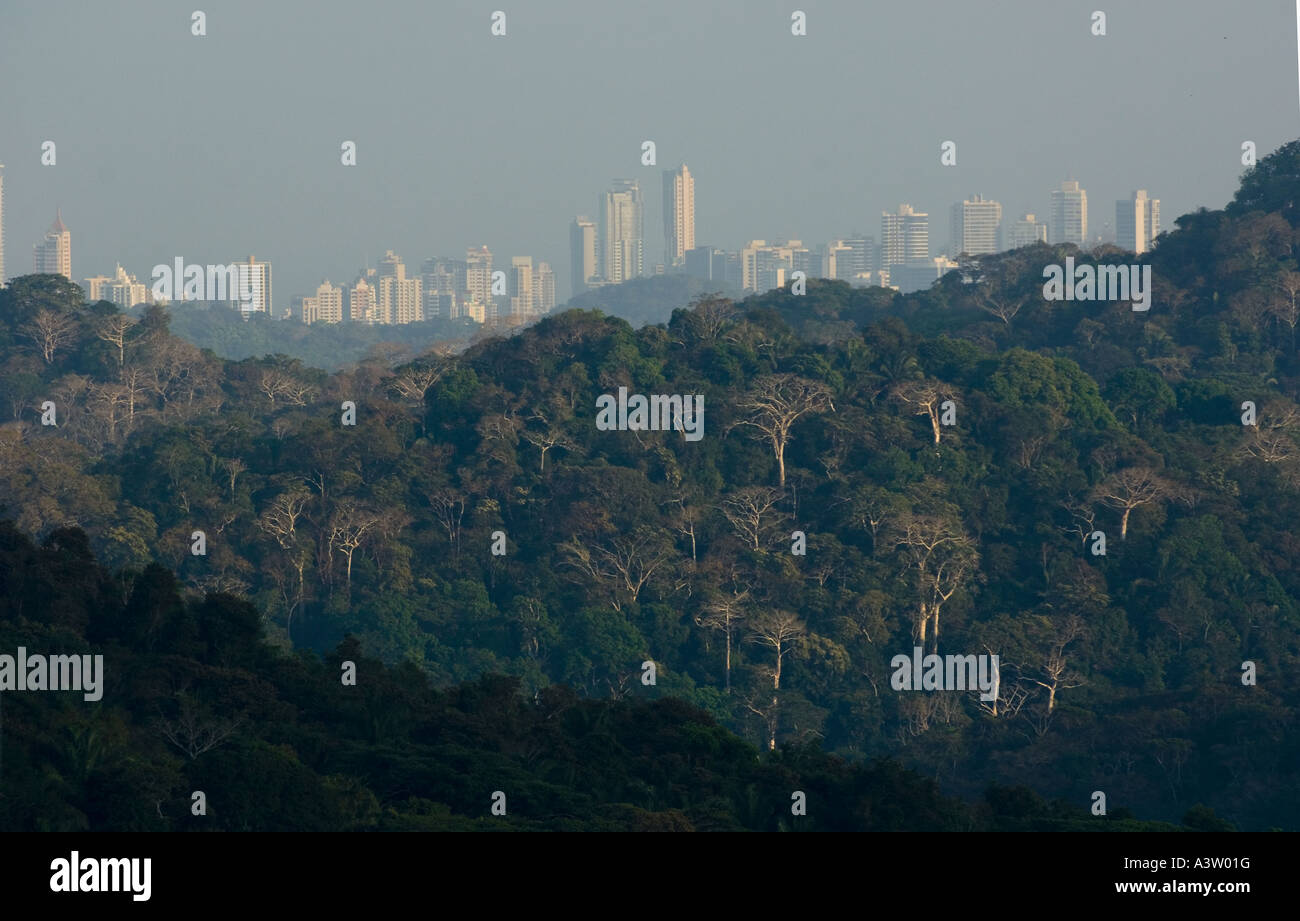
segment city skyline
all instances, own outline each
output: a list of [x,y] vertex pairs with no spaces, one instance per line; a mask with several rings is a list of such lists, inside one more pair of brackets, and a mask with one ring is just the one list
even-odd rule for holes
[[[435,12],[413,3],[381,3],[386,21],[401,22],[383,52],[357,53],[350,39],[370,27],[375,13],[324,2],[313,17],[236,2],[211,15],[207,37],[192,37],[167,4],[144,0],[123,11],[90,6],[71,17],[39,4],[17,4],[0,33],[0,75],[8,87],[41,70],[41,37],[58,38],[65,62],[46,76],[43,100],[16,93],[0,95],[7,277],[19,274],[58,206],[77,237],[74,276],[110,273],[118,263],[138,276],[179,253],[207,263],[257,251],[276,264],[283,296],[311,294],[324,275],[339,281],[392,248],[415,266],[428,254],[452,254],[482,242],[507,259],[523,253],[554,266],[561,296],[571,290],[568,221],[591,210],[610,177],[637,179],[644,198],[647,270],[662,261],[662,173],[685,161],[700,184],[695,243],[737,250],[752,239],[821,241],[877,232],[875,216],[905,201],[941,220],[951,205],[976,192],[1001,202],[1005,221],[1028,212],[1049,221],[1047,190],[1073,174],[1090,194],[1090,227],[1113,222],[1110,204],[1155,184],[1167,218],[1226,203],[1241,174],[1241,143],[1254,142],[1261,156],[1285,141],[1274,113],[1295,108],[1287,62],[1293,55],[1275,3],[1244,6],[1220,29],[1210,3],[1123,3],[1111,9],[1108,35],[1092,36],[1086,10],[1077,23],[1025,1],[989,7],[869,8],[834,2],[809,10],[807,37],[791,37],[787,13],[736,17],[728,4],[665,3],[653,14],[580,1],[511,14],[509,35],[495,40],[480,6],[453,2]],[[152,111],[185,113],[246,99],[237,123],[163,128],[158,145],[138,145],[138,118],[104,120],[101,114],[139,99]],[[951,83],[957,73],[979,75],[1008,92],[1003,106],[968,106]],[[407,117],[429,109],[424,88],[475,72],[477,105],[442,97],[426,119]],[[1213,59],[1215,66],[1153,69],[1137,92],[1122,62]],[[151,50],[92,73],[98,50],[116,41]],[[349,63],[309,93],[309,62],[332,56]],[[918,65],[908,94],[875,93],[903,63]],[[1073,132],[1082,105],[1104,108],[1108,132]],[[460,151],[438,139],[450,119],[477,142]],[[235,53],[266,62],[257,73],[218,66]],[[580,85],[590,104],[571,118],[560,105]],[[1075,74],[1075,82],[1022,79],[1034,71]],[[356,167],[340,163],[340,144],[356,142]],[[57,143],[57,165],[42,165],[42,144]],[[956,166],[939,162],[943,142],[956,144]],[[403,60],[421,60],[420,80],[409,80]],[[656,163],[641,162],[646,140],[656,143]],[[436,55],[422,54],[430,35],[441,37]],[[660,65],[665,46],[673,48],[673,69]],[[601,70],[629,79],[590,81]],[[931,227],[937,248],[948,228]],[[593,26],[608,40],[585,41]],[[1211,126],[1199,115],[1220,112]]]
[[[661,273],[679,273],[728,282],[748,293],[780,287],[799,269],[808,277],[840,279],[855,285],[886,285],[906,292],[924,288],[956,266],[957,256],[995,253],[1038,242],[1117,245],[1139,254],[1149,250],[1160,231],[1160,201],[1142,188],[1116,203],[1116,219],[1109,237],[1087,229],[1087,189],[1077,180],[1066,180],[1051,192],[1051,231],[1030,212],[1006,226],[1001,203],[976,193],[951,205],[948,243],[937,256],[932,250],[929,214],[906,203],[882,214],[879,246],[871,236],[834,237],[805,246],[802,240],[750,240],[735,252],[711,246],[685,248],[672,265],[658,264],[649,272],[644,263],[644,201],[635,180],[616,180],[600,198],[607,215],[599,225],[582,215],[569,224],[571,275],[587,274],[582,290]],[[363,265],[335,294],[326,274],[312,292],[294,293],[288,303],[273,301],[269,262],[238,264],[238,277],[249,289],[250,301],[240,309],[313,322],[409,323],[427,319],[469,317],[483,324],[503,317],[536,319],[557,307],[555,274],[548,263],[529,256],[510,256],[509,269],[494,277],[490,246],[469,247],[465,261],[433,256],[423,261],[420,274],[407,278],[404,260],[390,248],[374,269]],[[675,241],[694,243],[694,180],[685,163],[664,173],[664,252],[670,252]],[[86,276],[79,282],[92,300],[102,286],[107,299],[127,308],[153,298],[153,276],[144,286],[117,262],[114,276]],[[58,210],[55,223],[34,248],[33,268],[72,277],[70,266],[70,234]],[[175,300],[204,300],[208,298],[176,296]],[[142,286],[148,292],[144,298],[134,293]]]

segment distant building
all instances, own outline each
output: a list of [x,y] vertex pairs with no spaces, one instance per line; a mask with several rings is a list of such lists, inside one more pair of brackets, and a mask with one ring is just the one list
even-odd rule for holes
[[555,275],[549,263],[538,262],[534,271],[533,288],[533,316],[541,316],[551,313],[556,307],[556,296]]
[[725,266],[725,273],[723,279],[728,285],[738,289],[742,287],[744,274],[743,269],[742,253],[729,251],[724,254]]
[[742,277],[741,286],[744,291],[761,293],[784,286],[790,279],[790,275],[794,268],[794,247],[802,248],[801,241],[793,241],[789,244],[774,243],[770,245],[764,240],[751,240],[740,252]]
[[958,263],[943,256],[925,260],[915,260],[901,265],[895,264],[889,271],[889,282],[904,294],[927,289],[938,279],[951,270],[958,268]]
[[691,249],[684,254],[683,265],[683,270],[686,275],[727,284],[727,252],[714,247],[705,246]]
[[1002,209],[1000,203],[987,200],[978,194],[969,199],[953,205],[951,211],[951,233],[950,256],[954,258],[962,254],[976,255],[996,253],[1002,249]]
[[603,218],[601,240],[604,281],[615,284],[644,275],[644,205],[637,180],[616,179],[612,190],[602,196],[602,210]]
[[853,287],[876,287],[893,288],[897,291],[897,286],[892,285],[889,272],[885,271],[870,271],[858,273],[847,279]]
[[405,265],[391,249],[381,260],[378,272],[377,287],[378,314],[381,318],[381,322],[391,324],[407,324],[420,321],[424,318],[422,292],[422,281],[419,277],[410,278],[406,276]]
[[[241,311],[246,314],[261,313],[272,315],[272,268],[270,263],[256,261],[251,254],[246,262],[232,262],[238,269],[239,287],[230,293],[229,301],[239,302]],[[251,292],[251,300],[246,303],[241,299],[241,292]]]
[[1134,192],[1129,200],[1120,200],[1116,202],[1116,242],[1119,247],[1137,254],[1149,251],[1160,231],[1159,200],[1150,198],[1145,190],[1139,190]]
[[38,274],[59,274],[72,281],[70,232],[63,222],[60,210],[56,216],[56,220],[41,242],[34,247],[33,262],[33,271]]
[[116,267],[114,276],[98,276],[85,279],[83,287],[86,291],[88,301],[95,302],[102,300],[110,302],[127,311],[138,304],[151,302],[149,287],[126,272],[119,263]]
[[531,317],[534,313],[534,278],[533,261],[531,257],[514,257],[511,261],[511,282],[510,315],[514,317]]
[[341,323],[343,318],[343,289],[332,285],[327,279],[317,289],[315,295],[297,298],[292,313],[305,324],[322,323]]
[[596,223],[584,216],[578,216],[570,226],[571,272],[571,298],[587,290],[602,271],[598,261],[599,245]]
[[1086,191],[1081,188],[1078,181],[1070,180],[1061,183],[1061,187],[1051,193],[1051,243],[1055,245],[1071,243],[1082,247],[1088,238],[1088,215]]
[[375,325],[382,322],[378,309],[376,289],[374,285],[375,275],[374,270],[368,270],[348,289],[349,319],[353,322]]
[[881,230],[881,260],[878,267],[892,271],[892,266],[915,262],[924,262],[930,260],[928,213],[914,211],[910,204],[901,204],[896,213],[883,212]]
[[1015,249],[1040,243],[1046,243],[1048,239],[1048,229],[1045,223],[1039,222],[1033,213],[1026,213],[1011,225],[1009,237],[1007,241],[1008,249]]
[[684,264],[685,254],[695,246],[694,180],[687,166],[683,164],[676,170],[665,171],[663,175],[663,214],[665,237],[665,262],[668,266],[679,267]]
[[800,241],[794,240],[787,244],[791,251],[791,261],[792,271],[803,272],[805,278],[818,278],[823,277],[823,264],[825,260],[825,254],[821,249],[811,250],[805,246]]
[[468,248],[466,258],[466,295],[462,310],[462,316],[467,316],[480,323],[496,321],[497,312],[492,293],[492,275],[493,255],[484,244],[477,248]]
[[852,282],[855,277],[863,273],[869,273],[876,270],[876,245],[873,237],[856,235],[850,238],[835,240],[827,245],[822,273],[824,277]]
[[463,260],[444,258],[426,259],[421,268],[423,307],[425,319],[441,318],[454,319],[459,318],[462,301],[467,289],[467,263]]

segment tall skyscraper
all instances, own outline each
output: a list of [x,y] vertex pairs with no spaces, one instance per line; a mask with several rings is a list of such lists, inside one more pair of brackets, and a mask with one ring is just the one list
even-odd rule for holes
[[572,223],[570,229],[571,264],[571,298],[589,289],[591,280],[599,275],[602,270],[598,262],[599,244],[596,223],[584,216],[578,216]]
[[684,265],[685,253],[695,247],[694,180],[687,166],[683,164],[678,169],[665,171],[663,175],[663,213],[665,240],[665,265],[677,267]]
[[61,209],[56,215],[56,220],[41,242],[34,247],[33,264],[34,272],[40,274],[62,274],[71,282],[72,278],[70,246],[70,232],[61,220]]
[[[238,269],[239,289],[231,294],[231,300],[239,301],[241,311],[247,314],[256,312],[272,314],[272,268],[270,263],[257,262],[251,254],[246,262],[233,262]],[[243,291],[251,292],[251,299],[247,304],[239,299]]]
[[393,324],[406,324],[423,320],[422,282],[420,278],[407,278],[403,261],[390,249],[381,260],[378,273],[377,300],[381,322]]
[[511,286],[510,313],[511,317],[531,317],[534,313],[534,283],[533,262],[531,257],[513,257],[511,261]]
[[375,285],[371,284],[373,270],[362,274],[348,291],[349,319],[354,322],[372,325],[382,322],[378,309]]
[[4,166],[0,163],[0,286],[4,285],[6,280],[4,256],[4,199],[3,192]]
[[644,271],[644,205],[637,180],[615,179],[613,189],[602,196],[602,214],[601,253],[604,281],[614,284],[642,276]]
[[1061,183],[1061,187],[1051,193],[1051,244],[1056,245],[1070,243],[1081,246],[1087,241],[1088,215],[1086,191],[1081,188],[1078,181],[1070,180]]
[[535,316],[541,316],[552,312],[556,306],[555,283],[555,275],[550,265],[545,262],[539,262],[535,268],[533,284],[534,297],[533,302],[533,312]]
[[888,270],[893,266],[911,263],[926,262],[930,259],[929,244],[928,213],[914,211],[910,204],[901,204],[896,213],[882,212],[881,245],[881,267]]
[[492,254],[485,245],[468,249],[466,259],[466,296],[462,311],[462,316],[468,316],[480,323],[495,321],[497,315],[492,293]]
[[1159,231],[1159,200],[1150,198],[1145,190],[1139,190],[1134,192],[1130,200],[1120,200],[1116,202],[1116,242],[1119,247],[1137,254],[1149,251]]
[[421,276],[425,319],[441,318],[454,319],[460,316],[460,307],[466,288],[467,266],[464,260],[456,260],[445,258],[433,258],[425,261],[421,267]]
[[953,205],[951,213],[951,255],[954,259],[963,253],[974,255],[995,253],[1001,250],[1002,233],[1001,228],[1002,209],[1000,203],[983,199],[979,194]]
[[1013,223],[1007,243],[1009,249],[1015,249],[1040,243],[1047,243],[1047,225],[1038,221],[1033,213],[1026,213],[1018,220]]

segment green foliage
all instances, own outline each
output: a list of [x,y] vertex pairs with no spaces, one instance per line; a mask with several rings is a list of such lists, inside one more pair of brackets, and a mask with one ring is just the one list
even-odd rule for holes
[[[101,646],[141,661],[128,672],[132,703],[95,720],[5,700],[5,778],[24,777],[12,821],[20,827],[116,827],[153,827],[189,813],[160,793],[161,812],[110,796],[96,813],[87,739],[112,740],[103,770],[142,789],[181,791],[195,769],[144,727],[191,712],[257,727],[204,766],[220,784],[245,760],[270,778],[245,807],[223,812],[223,827],[471,828],[485,822],[483,792],[513,780],[520,826],[789,828],[788,802],[795,764],[889,786],[919,804],[925,827],[1076,827],[1097,788],[1117,804],[1106,827],[1131,827],[1133,815],[1206,826],[1198,802],[1237,828],[1299,827],[1297,749],[1300,600],[1300,367],[1292,291],[1296,145],[1289,145],[1250,174],[1231,208],[1183,216],[1149,256],[1156,292],[1149,313],[1121,304],[1043,301],[1041,268],[1079,251],[1042,245],[983,259],[979,287],[952,275],[914,296],[812,280],[804,297],[778,290],[741,301],[675,288],[676,310],[639,329],[615,315],[610,289],[512,336],[404,363],[390,352],[328,374],[278,346],[226,361],[175,336],[179,318],[154,309],[113,342],[117,313],[48,275],[13,280],[0,303],[0,510],[16,524],[0,532],[6,638]],[[923,615],[944,653],[1002,652],[1004,698],[995,713],[975,695],[911,695],[891,689],[891,657],[910,652]],[[595,429],[595,398],[618,391],[705,396],[705,437]],[[727,779],[686,794],[653,775],[649,752],[690,763],[693,746],[730,758]],[[765,434],[761,388],[791,379],[829,398]],[[362,694],[340,697],[333,657],[350,634],[385,679]],[[853,827],[907,827],[909,813],[884,794],[818,820]],[[869,766],[883,756],[920,771],[974,806],[953,810],[890,771]],[[1015,316],[991,317],[989,297],[1024,300]],[[945,557],[917,552],[926,534],[944,536]],[[41,314],[61,332],[42,345],[33,326]],[[55,402],[60,424],[40,426],[40,402]],[[342,402],[356,403],[358,425],[340,425]],[[1258,426],[1240,425],[1243,402],[1257,405]],[[657,685],[640,683],[644,660],[658,664]],[[17,724],[29,735],[12,755],[7,733]],[[189,553],[194,530],[207,535],[207,555]],[[807,556],[791,554],[792,532],[806,533]],[[1258,684],[1241,684],[1243,662],[1255,662]],[[1107,536],[1106,556],[1091,553],[1095,530]],[[951,399],[955,425],[930,412]],[[186,698],[156,696],[191,681]],[[784,611],[788,637],[770,638]]]

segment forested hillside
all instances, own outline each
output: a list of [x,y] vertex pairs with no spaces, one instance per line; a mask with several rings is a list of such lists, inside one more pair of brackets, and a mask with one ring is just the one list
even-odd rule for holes
[[[226,305],[175,304],[169,328],[180,339],[223,358],[238,360],[280,353],[313,367],[333,372],[364,361],[408,358],[437,344],[455,352],[491,333],[469,318],[455,320],[435,319],[408,324],[376,325],[349,322],[305,324],[295,319],[275,319],[263,314],[245,314]],[[684,275],[664,275],[637,279],[584,292],[570,301],[568,307],[593,310],[624,319],[634,326],[667,322],[673,311],[703,293],[738,294],[726,285]],[[138,314],[146,308],[137,307],[132,313]]]
[[[263,314],[244,315],[237,309],[220,304],[208,305],[178,303],[173,306],[169,328],[180,339],[223,358],[237,360],[274,354],[283,354],[316,368],[332,371],[369,360],[410,357],[429,348],[433,342],[443,342],[452,350],[459,350],[473,338],[480,336],[478,324],[468,318],[456,321],[440,319],[397,325],[372,325],[361,323],[319,323],[307,325],[296,319],[275,319]],[[134,313],[139,313],[148,308],[136,307]]]
[[[490,675],[441,692],[410,662],[391,668],[369,658],[349,639],[322,660],[311,654],[289,656],[262,641],[259,612],[247,602],[219,592],[186,603],[172,574],[156,564],[122,578],[98,567],[80,530],[56,530],[38,547],[6,523],[0,526],[0,640],[4,647],[102,653],[107,660],[103,705],[83,703],[79,694],[6,693],[1,711],[0,827],[6,830],[443,831],[482,830],[648,831],[1167,830],[1170,826],[1133,820],[1123,808],[1100,820],[1073,803],[1047,803],[1024,787],[991,787],[971,806],[940,794],[936,784],[887,761],[849,765],[812,745],[787,747],[767,760],[704,713],[678,700],[587,700],[557,684],[524,697],[517,678]],[[1185,816],[1186,828],[1210,831],[1224,824],[1202,806]],[[798,791],[807,811],[795,819],[789,806]],[[339,680],[348,663],[356,668],[354,685]],[[195,815],[195,792],[203,793],[203,815]],[[499,792],[504,815],[491,813]]]
[[[219,770],[244,758],[301,760],[348,815],[376,815],[355,778],[394,772],[377,799],[421,795],[399,769],[423,731],[445,746],[499,745],[524,771],[527,731],[505,732],[501,720],[544,721],[546,701],[564,699],[574,719],[607,719],[626,782],[614,793],[554,764],[565,786],[656,813],[652,821],[707,825],[706,808],[635,772],[736,744],[687,705],[700,708],[747,740],[726,789],[805,757],[862,791],[895,775],[824,759],[892,756],[971,804],[989,789],[1022,786],[1086,812],[1094,791],[1143,819],[1178,821],[1199,802],[1239,828],[1300,828],[1300,553],[1300,419],[1298,377],[1300,143],[1290,144],[1248,173],[1228,209],[1183,216],[1148,257],[1156,284],[1149,312],[1118,303],[1043,300],[1043,266],[1063,262],[1129,264],[1132,254],[1039,246],[985,259],[915,296],[813,281],[803,297],[780,290],[739,303],[707,297],[641,330],[596,312],[568,311],[514,336],[392,367],[377,360],[331,375],[282,357],[224,362],[175,338],[157,308],[135,324],[56,276],[16,278],[0,296],[0,479],[2,512],[47,549],[5,537],[5,629],[113,647],[126,700],[168,701],[157,720],[176,720],[192,694],[217,725],[246,720],[185,771]],[[1001,694],[897,692],[890,660],[918,645],[939,653],[1001,655]],[[630,394],[704,395],[704,433],[598,430],[596,398],[625,387]],[[69,702],[67,746],[133,746],[142,718],[89,714]],[[468,816],[488,781],[461,788],[448,749],[427,752],[447,786],[428,799]],[[364,705],[336,685],[338,659],[366,655],[400,667],[375,674]],[[783,774],[776,805],[719,806],[719,826],[772,827],[791,797]],[[326,753],[309,721],[352,720],[356,750]],[[259,646],[257,611],[274,641],[332,656],[324,666]],[[71,571],[35,583],[33,555],[74,560]],[[927,828],[993,821],[950,803]],[[74,761],[49,783],[89,783],[90,761]],[[449,741],[439,721],[473,723],[474,741]],[[11,783],[11,702],[6,694],[4,778]],[[897,795],[909,815],[932,795],[910,787]],[[568,724],[575,752],[590,734]],[[645,741],[659,717],[668,739]],[[363,652],[334,651],[351,634]]]

